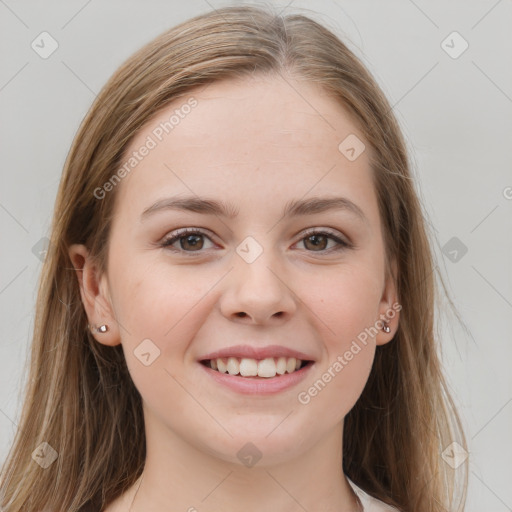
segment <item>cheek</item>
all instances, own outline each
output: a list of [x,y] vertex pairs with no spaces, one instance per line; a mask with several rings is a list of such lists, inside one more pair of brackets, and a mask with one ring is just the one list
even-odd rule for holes
[[375,353],[375,323],[378,318],[378,309],[381,296],[381,283],[376,273],[368,270],[368,267],[362,265],[346,267],[321,282],[319,286],[309,287],[304,302],[315,315],[318,330],[322,333],[325,356],[314,379],[302,387],[298,402],[304,405],[313,404],[319,411],[324,410],[333,421],[337,421],[347,414],[359,397],[367,381],[372,366]]
[[216,281],[210,276],[189,278],[187,272],[176,267],[172,272],[161,265],[138,265],[132,262],[128,267],[116,269],[112,276],[112,285],[115,292],[116,315],[121,325],[121,341],[127,365],[134,383],[144,400],[153,412],[158,411],[162,404],[169,404],[169,397],[174,397],[172,401],[172,414],[187,415],[191,413],[186,394],[179,383],[185,382],[187,375],[183,365],[188,348],[194,339],[204,320],[200,316],[204,297]]
[[112,287],[115,292],[114,299],[118,319],[126,328],[128,336],[137,336],[152,337],[162,341],[170,337],[176,338],[175,331],[185,319],[189,320],[192,312],[201,299],[214,285],[216,281],[215,277],[206,272],[202,277],[197,271],[192,273],[183,267],[166,265],[159,261],[150,261],[141,257],[132,259],[124,268],[120,266],[113,272]]
[[149,262],[141,257],[132,259],[128,265],[116,267],[112,274],[112,288],[115,292],[114,300],[117,318],[121,325],[121,339],[127,365],[134,382],[144,398],[158,401],[160,392],[163,397],[182,392],[178,384],[172,379],[171,374],[180,382],[188,378],[186,364],[190,362],[190,348],[205,320],[215,306],[215,286],[221,276],[207,269],[202,270],[168,265],[161,261]]
[[383,284],[379,272],[362,263],[355,265],[340,266],[338,270],[325,275],[320,279],[316,279],[313,284],[306,276],[302,281],[300,297],[312,312],[314,312],[324,331],[330,348],[341,348],[366,328],[372,327],[377,319]]

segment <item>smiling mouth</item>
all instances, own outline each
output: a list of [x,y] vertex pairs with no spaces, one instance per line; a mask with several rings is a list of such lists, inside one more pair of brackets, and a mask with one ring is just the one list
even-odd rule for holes
[[234,376],[249,377],[272,378],[286,374],[291,374],[313,363],[313,361],[302,360],[291,357],[266,358],[260,360],[248,358],[227,357],[229,358],[222,358],[210,359],[199,361],[205,366],[220,373],[228,374]]

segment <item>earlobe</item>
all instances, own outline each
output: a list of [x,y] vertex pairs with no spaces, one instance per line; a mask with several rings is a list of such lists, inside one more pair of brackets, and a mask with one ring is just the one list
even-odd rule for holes
[[102,285],[102,280],[106,276],[101,276],[97,265],[94,261],[85,245],[81,244],[73,244],[68,249],[68,253],[77,277],[82,301],[88,320],[88,328],[97,341],[106,345],[114,346],[120,343],[118,324],[114,316],[112,307],[108,295],[108,287]]
[[386,280],[380,306],[380,316],[376,323],[379,331],[376,337],[376,345],[383,345],[391,341],[394,337],[398,328],[399,320],[399,312],[402,307],[398,301],[398,297],[396,284],[397,268],[396,262],[394,259],[386,276]]

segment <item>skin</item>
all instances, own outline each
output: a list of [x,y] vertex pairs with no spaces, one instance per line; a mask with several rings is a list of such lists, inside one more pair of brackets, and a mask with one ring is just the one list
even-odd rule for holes
[[[113,346],[121,343],[133,381],[142,396],[147,440],[147,458],[141,486],[134,496],[140,481],[104,510],[109,512],[181,510],[216,511],[357,510],[355,496],[341,470],[343,419],[358,399],[367,381],[377,346],[392,340],[400,314],[389,320],[390,334],[380,330],[308,404],[301,404],[296,397],[319,379],[365,328],[372,326],[397,302],[395,283],[386,273],[383,236],[370,164],[369,146],[355,161],[349,161],[337,147],[351,133],[365,140],[346,110],[314,85],[277,77],[255,77],[240,81],[220,81],[192,93],[198,104],[116,187],[115,213],[109,244],[107,271],[101,275],[83,244],[70,247],[69,253],[77,271],[84,305],[91,325],[108,324],[108,333],[94,333],[98,343]],[[259,346],[275,344],[303,351],[316,360],[305,382],[269,397],[241,395],[216,383],[198,363],[201,354],[243,343]],[[231,203],[239,212],[235,218],[167,209],[140,219],[143,211],[160,199],[179,195],[206,197]],[[282,208],[293,199],[342,196],[359,206],[367,220],[341,209],[282,219]],[[174,243],[175,252],[158,244],[169,234],[184,227],[202,228],[208,235],[199,239],[199,252],[182,240]],[[127,153],[139,148],[157,125],[185,103],[187,96],[166,107],[136,135]],[[330,238],[315,247],[303,233],[308,228],[328,228],[354,247],[328,251],[339,244]],[[134,349],[148,337],[160,349],[160,356],[147,367],[134,355]],[[254,262],[248,264],[235,250],[247,236],[252,236],[264,250]],[[237,453],[248,441],[256,446],[263,457],[250,469],[237,458]]]

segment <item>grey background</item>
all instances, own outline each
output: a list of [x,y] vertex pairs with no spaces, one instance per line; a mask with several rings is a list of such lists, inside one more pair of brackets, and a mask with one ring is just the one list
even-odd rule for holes
[[[512,511],[511,467],[512,385],[510,331],[512,327],[512,174],[510,165],[512,149],[512,36],[512,3],[506,0],[460,1],[393,0],[387,1],[297,1],[274,3],[289,12],[303,12],[336,31],[367,65],[390,100],[406,136],[421,197],[436,237],[437,268],[449,285],[451,295],[466,325],[466,331],[448,314],[440,318],[442,356],[448,380],[461,413],[470,447],[470,484],[467,511]],[[194,15],[229,4],[221,1],[126,1],[72,0],[64,2],[0,0],[0,113],[0,153],[1,163],[0,218],[2,238],[0,289],[0,462],[5,459],[21,410],[20,393],[25,377],[23,370],[31,339],[34,305],[41,262],[34,252],[44,247],[61,170],[75,132],[95,96],[110,75],[135,50],[166,29]],[[47,60],[40,57],[30,45],[45,30],[58,42],[58,48]],[[457,58],[450,57],[440,44],[455,30],[469,43],[468,49]],[[461,44],[447,39],[456,51]]]

